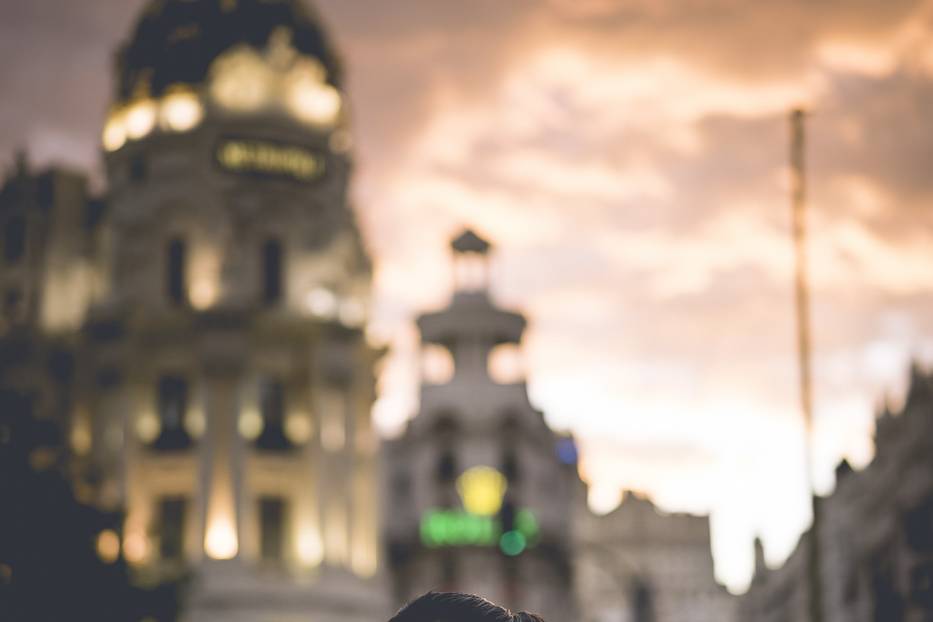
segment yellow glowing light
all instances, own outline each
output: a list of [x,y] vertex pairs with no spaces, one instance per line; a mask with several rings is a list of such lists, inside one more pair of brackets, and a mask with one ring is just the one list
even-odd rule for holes
[[285,432],[289,440],[296,444],[301,445],[309,441],[312,435],[313,429],[310,419],[307,415],[295,413],[288,416],[285,422]]
[[305,566],[312,567],[316,567],[323,561],[324,553],[323,546],[320,535],[317,530],[309,526],[302,528],[298,535],[297,542],[297,552],[300,563]]
[[455,368],[455,364],[451,351],[447,348],[439,344],[429,344],[424,345],[422,352],[422,368],[423,378],[426,383],[439,385],[449,383],[454,376]]
[[301,181],[311,181],[319,177],[324,173],[326,164],[323,156],[302,147],[291,145],[284,145],[266,141],[250,140],[226,140],[221,143],[216,152],[217,161],[224,168],[230,171],[240,173],[258,173],[289,177]]
[[291,112],[300,120],[306,123],[322,126],[332,125],[337,121],[341,108],[342,103],[340,93],[331,85],[316,82],[302,81],[290,86],[287,92],[287,104]]
[[128,138],[135,140],[141,139],[150,133],[155,127],[157,116],[157,107],[155,102],[150,99],[144,99],[131,104],[127,110],[125,116],[125,124],[126,134]]
[[136,429],[137,437],[144,443],[150,443],[155,441],[161,431],[161,423],[158,417],[153,413],[144,413],[137,418],[136,423]]
[[264,427],[264,423],[261,414],[254,408],[248,408],[240,416],[238,422],[238,429],[241,435],[244,439],[252,441],[259,437]]
[[177,92],[168,94],[162,99],[160,113],[160,121],[163,129],[179,132],[186,132],[197,126],[203,119],[204,111],[200,100],[196,94],[187,92]]
[[118,535],[112,530],[107,530],[100,532],[97,538],[96,545],[97,554],[104,563],[111,564],[118,560],[120,549],[120,540]]
[[225,108],[237,112],[246,112],[255,111],[263,107],[269,100],[273,77],[265,62],[253,51],[243,46],[226,54],[216,60],[211,70],[211,79],[210,92],[215,101]]
[[149,543],[147,538],[143,533],[137,532],[127,533],[124,539],[124,553],[127,561],[133,564],[142,564],[146,559],[149,552]]
[[185,429],[193,438],[197,439],[201,438],[206,430],[206,425],[207,425],[205,413],[201,408],[192,408],[187,414],[185,418]]
[[307,309],[315,316],[325,318],[331,318],[337,313],[338,305],[338,301],[336,295],[329,289],[322,287],[318,287],[311,290],[306,297],[305,301]]
[[480,516],[492,516],[498,513],[502,506],[504,496],[508,486],[506,478],[496,470],[490,467],[481,466],[472,468],[463,473],[457,480],[457,489],[466,510],[472,514]]
[[78,455],[85,455],[90,451],[92,443],[92,438],[89,423],[85,418],[80,418],[75,421],[71,430],[70,439],[71,446],[74,452]]
[[102,134],[102,142],[105,149],[109,152],[116,151],[123,147],[127,139],[127,131],[123,114],[120,112],[115,112],[110,115],[105,124]]
[[192,283],[189,293],[189,298],[192,305],[196,310],[202,311],[208,309],[214,305],[218,297],[218,293],[215,279],[209,278],[201,278]]
[[188,274],[190,281],[188,296],[191,304],[196,310],[203,311],[215,305],[220,296],[220,287],[221,255],[216,248],[208,244],[197,244],[192,256]]
[[315,59],[304,57],[289,71],[285,81],[286,106],[301,121],[315,125],[331,125],[336,122],[340,111],[341,101],[339,92],[325,82],[326,72],[322,64]]
[[222,516],[214,519],[208,527],[205,538],[205,551],[207,555],[213,559],[220,560],[225,560],[234,558],[237,554],[238,550],[238,543],[236,531],[231,518],[226,516]]

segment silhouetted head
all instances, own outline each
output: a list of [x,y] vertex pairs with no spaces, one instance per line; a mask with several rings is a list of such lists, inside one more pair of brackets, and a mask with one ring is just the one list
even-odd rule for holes
[[513,613],[478,596],[460,593],[450,593],[430,592],[405,605],[389,622],[545,622],[537,615],[525,612]]

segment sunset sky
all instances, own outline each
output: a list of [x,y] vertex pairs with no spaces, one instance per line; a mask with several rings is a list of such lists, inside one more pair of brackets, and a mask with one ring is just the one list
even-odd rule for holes
[[[374,338],[393,342],[375,415],[387,435],[417,409],[414,314],[444,304],[451,291],[447,239],[468,224],[496,243],[493,291],[500,303],[523,310],[531,321],[526,347],[532,399],[554,426],[578,434],[594,507],[610,509],[622,487],[649,492],[664,509],[712,512],[718,576],[734,589],[743,589],[751,570],[752,537],[761,533],[773,564],[788,554],[808,521],[795,352],[789,203],[787,193],[788,109],[799,104],[808,108],[817,472],[820,491],[832,490],[834,465],[844,456],[859,467],[871,460],[873,416],[886,393],[895,404],[904,390],[910,358],[933,360],[933,3],[908,0],[468,0],[318,0],[317,5],[346,64],[356,140],[355,206],[376,264]],[[99,131],[111,91],[111,55],[143,4],[140,0],[0,0],[0,162],[7,168],[17,147],[26,147],[35,163],[59,162],[99,172]]]

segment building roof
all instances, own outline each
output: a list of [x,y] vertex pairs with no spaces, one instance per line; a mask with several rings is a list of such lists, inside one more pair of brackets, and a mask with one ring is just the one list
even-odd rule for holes
[[265,47],[273,33],[287,28],[293,46],[298,52],[318,59],[327,71],[327,82],[339,88],[341,78],[339,64],[316,15],[302,0],[151,0],[134,28],[132,36],[121,48],[117,55],[116,98],[122,102],[140,94],[158,96],[174,85],[198,85],[204,82],[214,60],[229,49],[244,44],[260,49]]
[[460,253],[473,252],[484,254],[490,250],[491,244],[486,240],[482,238],[470,229],[466,229],[451,242],[453,250]]

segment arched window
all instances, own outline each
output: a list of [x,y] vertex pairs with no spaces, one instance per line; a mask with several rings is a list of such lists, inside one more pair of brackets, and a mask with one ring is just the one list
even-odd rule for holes
[[454,447],[458,426],[452,415],[444,414],[437,421],[435,425],[435,434],[439,450],[437,455],[436,470],[436,481],[440,484],[448,484],[454,482],[458,474],[458,462]]
[[186,265],[187,259],[187,246],[184,240],[176,237],[170,240],[167,247],[166,262],[166,290],[170,302],[175,305],[184,305],[187,301]]
[[277,496],[261,496],[259,502],[260,558],[266,562],[278,562],[283,559],[285,550],[287,511],[287,503],[284,498]]
[[261,253],[262,271],[262,299],[265,304],[272,305],[277,303],[281,300],[283,293],[283,250],[281,241],[277,239],[269,239],[263,244]]
[[636,622],[655,622],[654,601],[654,597],[652,588],[642,577],[635,577],[632,582],[632,619]]
[[256,447],[263,450],[272,451],[282,451],[290,449],[294,446],[285,434],[286,396],[284,383],[276,379],[265,379],[260,385],[260,411],[263,426],[262,431],[256,440]]
[[187,499],[183,496],[173,496],[160,497],[158,507],[159,554],[162,561],[180,561],[184,555],[184,530],[187,506]]
[[500,437],[502,445],[501,464],[501,469],[503,474],[507,479],[509,483],[513,485],[519,482],[522,476],[519,455],[519,443],[521,442],[520,425],[518,418],[514,413],[506,415],[502,424]]
[[165,451],[173,451],[186,449],[193,443],[184,425],[184,421],[187,410],[189,389],[187,380],[183,377],[171,375],[165,375],[159,379],[157,389],[157,404],[159,423],[159,433],[152,445],[154,449]]
[[3,252],[5,261],[11,264],[18,262],[25,255],[26,224],[25,217],[21,214],[16,214],[9,219],[6,224],[4,230]]
[[439,452],[437,463],[437,480],[441,483],[449,483],[454,481],[456,477],[457,465],[456,455],[451,448],[445,447]]

